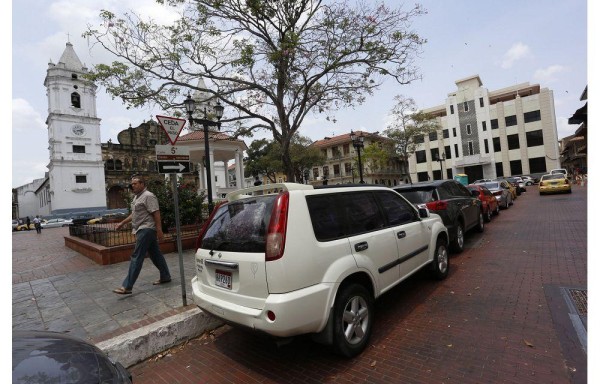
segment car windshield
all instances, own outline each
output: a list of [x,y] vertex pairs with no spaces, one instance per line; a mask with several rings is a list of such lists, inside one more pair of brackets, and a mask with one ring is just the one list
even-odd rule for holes
[[406,190],[401,189],[395,190],[406,198],[410,202],[413,204],[419,204],[431,202],[437,200],[434,196],[434,188],[426,188],[422,189]]
[[501,188],[498,182],[488,182],[486,183],[480,184],[490,190],[495,189],[499,189]]
[[202,240],[202,248],[213,250],[239,252],[249,252],[254,253],[265,252],[266,234],[270,220],[273,205],[277,195],[269,195],[265,196],[247,198],[235,201],[222,205],[217,211],[208,228]]
[[545,174],[542,178],[542,181],[551,180],[563,179],[565,178],[564,174],[560,173],[556,173],[558,174],[546,175]]

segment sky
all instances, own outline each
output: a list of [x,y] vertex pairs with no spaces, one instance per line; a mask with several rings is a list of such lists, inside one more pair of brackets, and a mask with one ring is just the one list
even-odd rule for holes
[[[460,1],[425,0],[420,2],[429,13],[414,20],[413,29],[427,40],[417,61],[422,78],[407,86],[401,86],[389,80],[363,104],[337,113],[335,123],[311,115],[299,132],[315,140],[328,136],[347,133],[351,130],[382,131],[386,128],[395,95],[411,96],[421,109],[444,104],[448,94],[456,90],[455,81],[478,74],[484,86],[491,91],[521,83],[539,84],[554,91],[558,138],[573,134],[577,126],[567,124],[567,120],[584,102],[578,100],[587,83],[587,2],[583,0],[550,1],[546,0],[509,0],[500,2],[484,0]],[[43,177],[49,160],[47,129],[47,100],[44,82],[48,61],[57,62],[64,50],[66,42],[70,41],[82,62],[91,68],[96,64],[113,61],[109,54],[81,37],[88,24],[98,25],[100,9],[108,9],[120,15],[130,9],[158,20],[167,21],[174,15],[151,0],[20,0],[12,2],[12,95],[12,131],[12,186],[17,187]],[[130,124],[134,127],[164,111],[147,108],[128,111],[118,99],[112,99],[103,88],[99,88],[97,102],[98,116],[101,120],[101,140],[117,142],[116,135]],[[389,0],[387,4],[400,4]]]

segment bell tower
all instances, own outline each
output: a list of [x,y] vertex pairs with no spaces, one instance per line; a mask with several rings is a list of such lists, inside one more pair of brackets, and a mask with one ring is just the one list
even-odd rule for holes
[[47,90],[48,104],[48,116],[46,122],[48,129],[49,154],[50,214],[86,212],[106,209],[105,177],[101,151],[100,120],[96,115],[96,85],[84,77],[89,71],[81,62],[74,50],[72,43],[68,42],[57,64],[49,63],[44,84]]

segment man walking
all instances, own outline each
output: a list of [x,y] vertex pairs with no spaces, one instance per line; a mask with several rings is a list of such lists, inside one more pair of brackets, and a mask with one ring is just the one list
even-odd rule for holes
[[[39,215],[36,215],[36,216],[33,220],[34,225],[37,233],[40,234],[41,232],[41,220],[39,217]],[[29,229],[29,224],[28,227]]]
[[164,235],[162,231],[160,214],[158,201],[155,195],[147,190],[145,181],[141,175],[134,175],[131,180],[131,187],[135,196],[131,205],[131,214],[117,225],[116,230],[131,222],[132,224],[132,232],[136,237],[136,244],[131,259],[127,276],[120,287],[112,291],[118,294],[131,294],[133,286],[141,271],[146,253],[150,253],[150,259],[160,272],[160,278],[152,284],[156,285],[171,282],[171,278],[167,263],[159,248],[158,241],[163,239]]

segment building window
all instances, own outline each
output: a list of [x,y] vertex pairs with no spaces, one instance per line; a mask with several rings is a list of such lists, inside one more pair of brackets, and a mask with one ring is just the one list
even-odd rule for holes
[[430,180],[429,179],[429,176],[427,172],[418,172],[417,174],[417,178],[419,182],[426,181]]
[[541,117],[540,110],[535,110],[537,111],[533,111],[524,113],[524,122],[527,123],[541,120]]
[[333,165],[334,177],[338,177],[342,176],[340,174],[340,166],[339,164],[335,164]]
[[544,145],[543,136],[543,131],[541,130],[538,130],[534,131],[526,132],[526,136],[527,146],[530,147]]
[[530,173],[542,173],[547,172],[545,157],[540,157],[536,158],[531,158],[529,159],[529,163]]
[[317,167],[313,168],[313,178],[316,179],[319,177],[319,168],[315,168]]
[[456,128],[452,128],[453,132],[453,137],[457,137]]
[[500,152],[501,150],[500,139],[499,137],[495,137],[494,139],[493,137],[493,144],[494,152]]
[[415,144],[420,144],[424,143],[424,136],[422,135],[417,135],[419,136],[415,136],[414,139]]
[[327,149],[322,149],[322,156],[327,159],[328,157],[328,153]]
[[472,134],[471,125],[472,124],[466,124],[466,131],[467,135],[471,135]]
[[108,159],[105,166],[106,170],[114,170],[114,160],[112,159]]
[[73,153],[86,153],[85,150],[85,145],[73,145]]
[[439,158],[439,152],[438,148],[435,148],[431,149],[431,159],[435,161],[437,161]]
[[521,175],[522,173],[522,164],[521,160],[512,160],[514,161],[510,161],[510,165],[511,175]]
[[517,125],[517,119],[516,115],[512,115],[510,116],[506,116],[505,119],[506,126],[512,126]]
[[498,129],[499,125],[498,127],[498,119],[491,119],[491,129]]
[[501,177],[504,176],[503,168],[503,164],[502,162],[498,162],[495,164],[496,170],[496,175],[497,177]]
[[323,166],[323,177],[329,177],[329,166]]
[[459,156],[458,144],[456,144],[454,145],[455,153],[455,157],[458,158]]
[[351,163],[344,163],[344,167],[345,173],[346,175],[350,175],[351,173]]
[[115,170],[121,170],[123,169],[122,162],[121,160],[116,160],[115,163]]
[[85,175],[76,175],[75,178],[76,183],[87,183],[87,176]]
[[489,150],[488,139],[484,139],[484,147],[485,153],[489,153]]
[[437,132],[435,131],[429,133],[429,140],[432,141],[437,140]]
[[511,135],[507,135],[508,148],[509,150],[518,149],[520,148],[518,134],[513,134]]
[[447,171],[447,177],[448,179],[452,179],[453,177],[453,173],[451,168],[448,168]]
[[473,143],[472,141],[468,141],[468,151],[469,155],[473,155],[474,154]]
[[442,170],[433,170],[433,180],[441,180],[442,178]]
[[445,146],[444,149],[445,151],[445,155],[446,159],[450,159],[452,158],[451,153],[451,147],[449,146]]
[[81,105],[80,96],[77,92],[73,92],[71,95],[71,102],[73,107],[77,108],[81,108]]
[[343,147],[343,153],[344,155],[348,155],[350,152],[350,144],[344,144]]
[[443,132],[443,138],[447,139],[448,137],[449,139],[449,131],[448,129],[444,129]]
[[463,102],[463,108],[464,112],[468,112],[469,111],[468,102],[464,101],[466,102]]
[[482,130],[485,131],[487,130],[486,121],[483,121],[482,124]]
[[419,150],[421,151],[416,151],[415,154],[417,163],[425,163],[426,161],[426,154],[425,150]]
[[72,76],[71,74],[72,79],[77,80],[78,79],[78,75],[73,73]]
[[479,103],[481,108],[482,107],[483,109],[484,105],[484,100],[483,98],[479,98]]
[[453,114],[454,114],[454,110],[453,105],[450,105],[450,113]]

